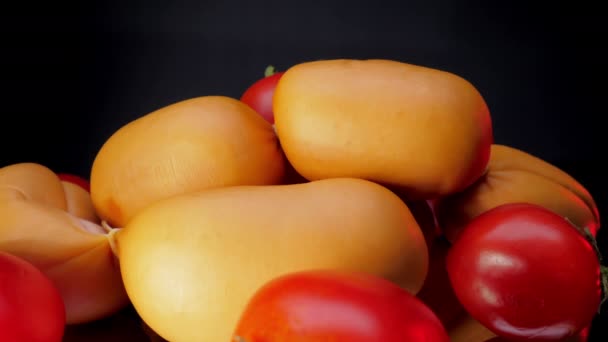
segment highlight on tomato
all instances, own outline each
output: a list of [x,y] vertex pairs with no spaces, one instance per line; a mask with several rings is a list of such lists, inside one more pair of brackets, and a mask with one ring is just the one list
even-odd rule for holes
[[325,341],[348,342],[397,341],[420,342],[424,341],[449,342],[448,334],[437,316],[421,300],[395,284],[382,278],[361,273],[343,272],[328,270],[312,270],[291,273],[274,279],[262,286],[251,298],[242,315],[235,331],[233,340],[241,342],[278,341],[295,341],[302,342]]

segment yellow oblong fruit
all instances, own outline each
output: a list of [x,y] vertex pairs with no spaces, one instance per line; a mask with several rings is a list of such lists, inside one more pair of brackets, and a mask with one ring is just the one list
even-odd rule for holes
[[260,185],[279,184],[282,180],[284,169],[284,158],[272,126],[247,105],[235,99],[222,96],[203,96],[182,101],[166,106],[126,124],[115,132],[100,149],[93,163],[90,180],[93,204],[100,217],[115,227],[123,227],[136,212],[155,201],[175,195],[214,187],[240,185]]
[[58,289],[65,304],[67,324],[74,324],[88,322],[109,316],[128,304],[128,299],[124,289],[119,268],[110,244],[109,233],[100,226],[87,191],[77,186],[60,180],[54,172],[42,165],[34,163],[19,163],[0,168],[0,250],[20,257],[32,263],[51,279]]
[[557,167],[539,158],[519,149],[504,145],[493,144],[487,173],[474,184],[463,192],[440,199],[437,203],[437,216],[440,227],[448,239],[453,242],[470,221],[484,212],[503,204],[522,202],[539,205],[554,212],[563,217],[567,218],[579,227],[587,227],[594,236],[600,227],[600,218],[597,206],[593,198],[586,188],[570,175]]
[[478,90],[468,81],[452,73],[391,60],[356,60],[340,59],[315,61],[298,64],[288,69],[278,82],[273,98],[273,108],[276,130],[287,158],[298,173],[310,180],[343,177],[363,178],[398,189],[410,200],[436,198],[463,190],[481,176],[486,169],[493,137],[491,120],[488,107]]
[[204,341],[229,341],[237,321],[249,298],[259,286],[279,275],[304,269],[334,269],[365,272],[391,280],[414,294],[422,287],[428,269],[428,253],[423,234],[407,206],[394,193],[375,183],[358,179],[336,178],[293,185],[227,187],[182,195],[157,202],[141,211],[121,230],[115,235],[125,287],[134,306],[144,321],[163,338],[175,342]]

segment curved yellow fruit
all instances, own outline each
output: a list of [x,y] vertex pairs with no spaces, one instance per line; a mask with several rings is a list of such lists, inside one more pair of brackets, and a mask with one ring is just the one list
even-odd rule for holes
[[238,185],[260,185],[279,184],[282,180],[284,169],[284,158],[272,126],[247,105],[235,99],[222,96],[204,96],[178,102],[154,111],[127,124],[115,132],[100,149],[93,163],[91,174],[91,194],[94,206],[100,217],[115,227],[123,227],[136,212],[155,201],[175,195],[214,187]]
[[492,126],[489,110],[482,96],[472,84],[459,76],[443,71],[390,60],[323,60],[298,64],[288,69],[279,80],[273,98],[273,108],[276,130],[287,158],[298,173],[310,180],[338,177],[350,177],[366,179],[394,188],[399,187],[409,200],[433,198],[450,194],[466,188],[482,175],[488,162],[492,137]]
[[508,146],[496,144],[492,146],[491,159],[488,165],[488,171],[481,179],[465,191],[442,199],[437,202],[437,216],[440,227],[450,241],[454,241],[470,221],[482,213],[503,204],[521,202],[536,204],[567,218],[579,227],[587,227],[594,236],[600,226],[599,212],[594,200],[586,188],[570,175],[553,165],[524,151]]
[[387,278],[415,294],[422,286],[428,269],[428,253],[423,234],[407,206],[393,193],[380,185],[360,179],[337,178],[293,185],[227,187],[182,195],[158,202],[138,213],[125,228],[115,234],[125,287],[134,306],[144,321],[162,337],[173,342],[204,341],[229,341],[240,314],[249,298],[260,285],[281,274],[306,269],[339,269],[365,272]]
[[111,315],[128,304],[128,299],[123,286],[118,264],[111,249],[107,233],[100,225],[87,192],[76,185],[61,181],[54,172],[42,165],[34,163],[19,163],[0,168],[0,250],[16,255],[32,263],[51,279],[58,289],[65,304],[67,324],[72,324],[92,321]]

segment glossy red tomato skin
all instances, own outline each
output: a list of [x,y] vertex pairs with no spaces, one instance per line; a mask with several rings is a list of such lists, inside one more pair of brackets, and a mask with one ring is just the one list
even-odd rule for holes
[[48,278],[32,264],[18,257],[0,251],[0,341],[57,342],[62,341],[66,322],[65,307],[59,292]]
[[[575,336],[561,340],[559,341],[562,342],[591,342],[590,337],[590,326],[588,326],[580,332]],[[486,342],[509,342],[514,340],[507,339],[502,337],[494,337],[483,341]],[[527,340],[530,341],[534,341],[533,339],[531,340]]]
[[57,176],[63,181],[69,182],[75,184],[79,186],[88,192],[90,192],[90,185],[89,181],[79,176],[71,174],[65,173],[58,173]]
[[332,271],[306,271],[286,275],[278,278],[261,287],[251,299],[243,314],[235,331],[235,337],[241,337],[240,341],[255,342],[273,342],[277,341],[308,342],[324,341],[341,342],[423,341],[448,342],[449,338],[445,329],[434,313],[420,300],[391,282],[373,276]]
[[470,315],[496,334],[512,341],[555,341],[573,336],[590,324],[597,312],[601,296],[599,259],[592,246],[578,230],[565,219],[539,206],[521,203],[513,203],[497,207],[475,218],[466,228],[448,252],[446,263],[451,284],[459,300]]
[[284,73],[285,72],[277,72],[269,76],[263,78],[257,81],[247,88],[241,97],[240,100],[248,105],[252,108],[269,122],[274,125],[274,116],[272,108],[272,101],[276,86],[279,80]]

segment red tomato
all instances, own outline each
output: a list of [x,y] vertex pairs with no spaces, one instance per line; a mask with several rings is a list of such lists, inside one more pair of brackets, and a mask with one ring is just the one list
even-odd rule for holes
[[66,321],[64,304],[58,291],[50,280],[38,269],[27,261],[7,253],[0,252],[0,341],[60,342],[63,337]]
[[469,314],[496,334],[514,341],[524,340],[553,341],[573,336],[590,324],[598,310],[601,298],[600,275],[600,265],[598,255],[592,244],[567,220],[548,210],[536,205],[516,203],[503,205],[488,211],[471,221],[448,252],[446,263],[450,281],[457,297]]
[[79,176],[71,174],[63,173],[57,173],[58,177],[63,181],[69,182],[78,185],[84,189],[88,192],[90,192],[90,185],[89,181]]
[[243,313],[235,331],[234,341],[259,342],[289,341],[296,342],[330,341],[335,342],[432,341],[437,342],[450,341],[447,333],[436,315],[420,300],[388,280],[368,275],[330,271],[308,271],[288,274],[270,281],[255,293]]
[[265,74],[266,76],[253,84],[245,91],[240,99],[242,102],[246,103],[269,122],[274,124],[274,116],[272,108],[272,100],[277,83],[284,72],[274,72],[274,67],[268,67]]

